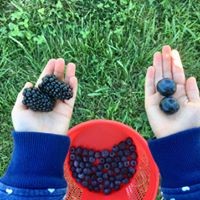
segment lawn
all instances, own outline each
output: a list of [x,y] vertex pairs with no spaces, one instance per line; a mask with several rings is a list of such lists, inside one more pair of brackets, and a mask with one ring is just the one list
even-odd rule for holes
[[34,84],[48,59],[62,57],[68,62],[75,62],[77,66],[77,76],[79,80],[79,89],[71,126],[87,120],[103,118],[117,120],[134,127],[138,131],[147,139],[151,138],[153,134],[148,123],[144,107],[144,80],[147,67],[152,64],[152,56],[155,51],[160,50],[164,44],[168,44],[180,51],[186,71],[188,76],[193,75],[200,79],[200,55],[200,0],[177,0],[176,2],[168,0],[100,0],[62,0],[56,1],[34,0],[0,1],[0,97],[0,175],[2,175],[9,161],[12,150],[12,140],[10,134],[12,127],[10,114],[17,95],[26,81],[30,81]]

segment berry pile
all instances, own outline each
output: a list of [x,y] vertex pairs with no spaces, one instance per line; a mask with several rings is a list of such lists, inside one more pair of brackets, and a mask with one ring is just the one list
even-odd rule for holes
[[61,100],[65,100],[65,99],[69,100],[73,95],[72,89],[69,85],[62,81],[58,80],[56,76],[54,75],[47,75],[42,79],[42,83],[36,88],[33,87],[24,89],[23,94],[24,97],[22,103],[32,110],[34,111],[47,112],[52,111],[55,105],[55,103],[57,99]]
[[125,184],[129,183],[131,178],[132,178],[136,171],[137,159],[136,147],[133,142],[133,140],[129,137],[127,139],[112,147],[112,150],[107,150],[107,149],[100,151],[94,151],[96,150],[80,147],[71,147],[70,149],[69,162],[70,168],[72,175],[82,186],[87,188],[91,191],[104,193],[106,195],[118,190]]
[[163,78],[165,79],[160,80],[157,85],[157,90],[164,98],[161,100],[160,105],[161,110],[167,114],[173,114],[177,112],[179,110],[180,106],[178,102],[175,98],[170,95],[173,95],[176,91],[176,83],[172,80],[168,78]]

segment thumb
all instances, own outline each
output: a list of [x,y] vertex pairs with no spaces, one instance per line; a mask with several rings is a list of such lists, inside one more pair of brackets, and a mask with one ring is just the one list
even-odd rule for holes
[[22,103],[23,99],[23,92],[25,88],[29,88],[33,86],[33,84],[29,82],[28,81],[18,95],[13,109],[14,111],[14,109],[23,110],[27,109],[27,107]]

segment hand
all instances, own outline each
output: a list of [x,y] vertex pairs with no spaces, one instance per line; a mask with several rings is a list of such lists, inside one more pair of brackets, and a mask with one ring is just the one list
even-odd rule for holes
[[31,83],[27,82],[22,90],[18,95],[16,102],[12,111],[12,119],[15,131],[19,131],[24,132],[22,131],[44,132],[63,135],[67,135],[66,134],[68,130],[71,118],[76,97],[77,89],[77,79],[75,76],[75,66],[73,63],[69,63],[66,67],[66,74],[64,77],[65,63],[63,59],[50,59],[39,78],[36,84],[36,87],[41,82],[42,78],[48,74],[52,74],[56,75],[59,79],[64,81],[69,84],[73,89],[73,96],[70,100],[66,100],[63,102],[59,100],[56,103],[55,107],[53,111],[44,113],[45,112],[35,112],[29,109],[22,104],[23,97],[22,93],[25,88],[33,87]]
[[[149,67],[147,71],[146,77],[145,90],[145,106],[150,125],[154,133],[158,138],[167,136],[177,132],[196,127],[200,127],[200,102],[199,91],[195,77],[190,77],[186,81],[184,71],[179,54],[177,50],[171,50],[170,46],[163,46],[162,53],[158,52],[154,53],[153,66]],[[176,82],[177,86],[177,91],[173,96],[177,99],[180,105],[180,110],[176,113],[171,115],[167,115],[160,110],[159,105],[160,102],[163,97],[156,91],[156,86],[159,80],[163,78],[171,78]]]

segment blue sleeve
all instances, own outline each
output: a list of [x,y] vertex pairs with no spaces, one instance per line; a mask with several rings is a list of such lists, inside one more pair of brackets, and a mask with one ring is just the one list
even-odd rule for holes
[[152,140],[149,141],[149,146],[154,159],[158,166],[160,171],[161,177],[161,186],[162,194],[165,200],[196,200],[200,199],[200,128],[195,128],[186,130],[164,138]]
[[53,134],[34,132],[11,132],[14,140],[14,147],[11,160],[7,170],[4,175],[0,180],[0,199],[13,200],[33,199],[35,200],[44,199],[44,200],[48,199],[57,200],[63,199],[66,193],[67,184],[64,178],[64,172],[63,167],[66,156],[70,145],[70,141],[69,137]]

